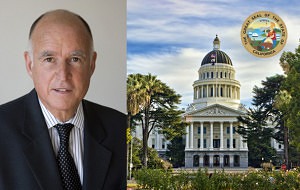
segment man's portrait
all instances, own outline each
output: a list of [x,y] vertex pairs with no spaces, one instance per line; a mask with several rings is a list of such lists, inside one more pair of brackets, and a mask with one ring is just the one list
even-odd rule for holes
[[[126,188],[126,98],[126,1],[122,3],[115,1],[101,1],[89,6],[83,1],[69,5],[70,2],[47,6],[31,1],[17,4],[9,3],[2,8],[1,12],[8,22],[5,26],[7,39],[1,38],[3,48],[0,52],[2,59],[1,72],[3,95],[0,100],[0,189],[14,190],[21,189],[54,189],[73,190],[90,189],[117,190]],[[8,51],[15,48],[16,52]],[[12,32],[13,27],[18,30]],[[0,22],[4,24],[3,17]]]

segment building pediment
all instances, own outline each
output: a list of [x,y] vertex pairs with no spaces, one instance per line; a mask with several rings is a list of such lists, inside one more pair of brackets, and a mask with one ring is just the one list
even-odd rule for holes
[[218,116],[232,116],[236,117],[241,115],[244,114],[242,111],[233,109],[219,104],[215,104],[210,106],[198,109],[190,109],[183,115],[186,116],[192,117],[211,116],[213,117]]

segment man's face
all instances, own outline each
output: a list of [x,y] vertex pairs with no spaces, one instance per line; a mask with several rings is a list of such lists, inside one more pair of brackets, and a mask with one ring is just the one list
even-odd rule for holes
[[79,104],[84,97],[88,89],[91,77],[95,67],[96,53],[92,51],[91,44],[91,40],[84,28],[75,25],[80,23],[67,24],[57,23],[49,23],[41,21],[41,23],[36,28],[32,35],[32,53],[25,53],[26,68],[34,83],[35,88],[40,99],[49,111],[57,117],[61,114],[74,114]]

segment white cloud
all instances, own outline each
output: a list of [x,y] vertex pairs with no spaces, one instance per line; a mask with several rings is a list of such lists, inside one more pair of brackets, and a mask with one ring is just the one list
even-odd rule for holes
[[199,77],[197,72],[200,66],[202,59],[206,53],[202,53],[198,50],[190,48],[185,48],[187,49],[182,49],[175,54],[154,54],[146,56],[134,55],[129,57],[128,62],[128,73],[140,73],[145,74],[150,73],[157,76],[162,81],[172,88],[178,93],[182,95],[182,103],[187,104],[192,102],[192,97],[188,97],[193,93],[192,83]]

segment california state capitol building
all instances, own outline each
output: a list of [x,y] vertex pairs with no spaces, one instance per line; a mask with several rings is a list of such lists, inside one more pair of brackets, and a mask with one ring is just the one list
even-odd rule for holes
[[190,124],[186,129],[185,168],[198,167],[248,167],[248,149],[247,144],[243,139],[236,131],[239,125],[237,117],[246,113],[245,109],[240,102],[240,82],[235,79],[235,70],[229,56],[224,52],[220,50],[220,41],[217,35],[213,42],[213,50],[208,53],[203,59],[200,67],[198,71],[198,79],[193,84],[194,95],[193,101],[186,110],[184,114],[184,120]]
[[[185,168],[209,167],[230,168],[248,168],[248,149],[247,142],[236,131],[239,125],[237,117],[246,114],[246,108],[240,103],[240,96],[241,84],[235,77],[236,73],[234,66],[229,56],[224,52],[220,50],[220,40],[217,35],[213,41],[213,50],[206,54],[201,63],[198,73],[198,79],[192,84],[193,88],[193,102],[184,110],[183,119],[190,124],[186,127],[185,144]],[[168,141],[158,130],[154,130],[149,134],[148,146],[156,149],[160,157],[167,159],[165,155],[167,150]],[[283,154],[283,145],[272,139],[271,144],[279,154]],[[140,127],[136,127],[135,136],[142,140],[142,131]]]

